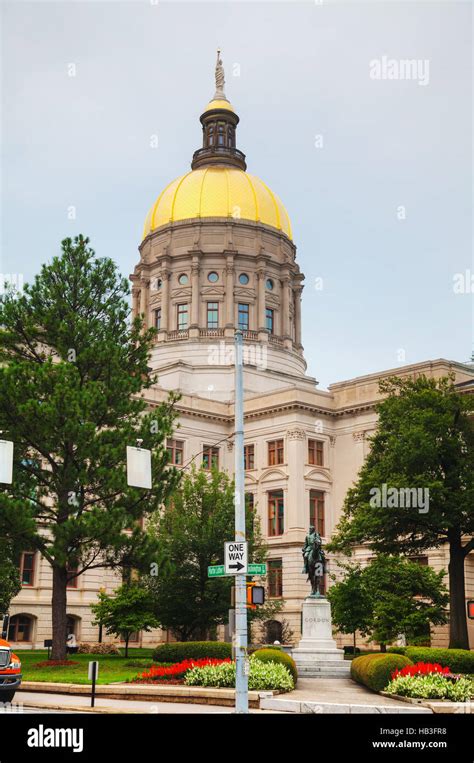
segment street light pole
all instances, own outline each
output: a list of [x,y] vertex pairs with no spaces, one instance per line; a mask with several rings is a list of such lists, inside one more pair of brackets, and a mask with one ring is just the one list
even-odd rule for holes
[[[235,542],[245,542],[246,538],[245,507],[244,477],[244,426],[243,403],[243,336],[241,330],[236,330],[235,335],[235,473]],[[235,709],[236,713],[248,713],[248,677],[246,668],[247,662],[247,619],[246,596],[246,573],[235,575],[235,645],[236,667],[236,692]]]

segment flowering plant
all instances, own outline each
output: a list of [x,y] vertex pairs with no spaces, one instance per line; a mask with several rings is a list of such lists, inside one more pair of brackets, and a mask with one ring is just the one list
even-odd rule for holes
[[473,686],[471,680],[464,676],[453,676],[438,672],[432,672],[423,674],[398,676],[393,679],[386,688],[387,693],[414,698],[435,699],[444,699],[456,702],[469,702],[473,693]]
[[203,659],[187,659],[169,666],[153,666],[148,670],[138,675],[133,681],[155,681],[175,679],[182,679],[187,671],[196,667],[213,666],[230,662],[230,659],[201,658]]
[[[248,689],[253,690],[279,690],[283,692],[290,691],[294,688],[294,681],[288,669],[282,663],[263,662],[251,655],[249,663]],[[236,667],[235,662],[227,661],[219,665],[196,667],[186,673],[184,681],[185,685],[208,686],[226,688],[235,688]]]
[[438,663],[431,663],[419,662],[412,665],[407,665],[400,670],[398,669],[392,672],[391,676],[393,680],[398,677],[424,675],[435,673],[445,675],[450,674],[450,667],[443,667]]

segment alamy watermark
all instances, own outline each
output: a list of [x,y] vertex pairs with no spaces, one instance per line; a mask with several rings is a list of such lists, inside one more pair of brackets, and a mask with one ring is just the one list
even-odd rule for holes
[[429,59],[394,59],[385,55],[377,59],[372,59],[369,63],[369,75],[372,80],[412,80],[417,82],[421,86],[428,86],[430,77],[429,70]]
[[[235,346],[222,341],[217,344],[209,346],[208,351],[208,361],[209,365],[222,366],[228,365],[230,366],[235,364]],[[267,348],[265,344],[261,343],[245,343],[242,348],[242,357],[244,365],[252,365],[264,371],[267,367]]]
[[23,274],[19,273],[12,273],[6,274],[0,273],[0,296],[6,293],[11,290],[14,294],[23,294],[24,288],[24,279]]
[[381,487],[373,487],[369,490],[371,497],[369,503],[371,507],[394,508],[417,508],[419,514],[426,514],[429,510],[429,488],[412,488],[406,487],[402,488],[388,487],[387,483],[383,483]]

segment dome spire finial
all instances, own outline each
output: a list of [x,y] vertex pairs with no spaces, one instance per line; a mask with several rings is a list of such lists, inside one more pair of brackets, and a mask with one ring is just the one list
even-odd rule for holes
[[216,89],[214,97],[214,100],[227,100],[224,92],[225,78],[223,64],[222,60],[220,56],[221,51],[218,47],[217,52],[217,58],[215,70],[215,79]]

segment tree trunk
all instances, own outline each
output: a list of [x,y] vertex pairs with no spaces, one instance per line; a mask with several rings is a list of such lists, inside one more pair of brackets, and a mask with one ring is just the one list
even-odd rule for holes
[[356,631],[354,631],[353,636],[353,653],[355,656],[356,650]]
[[55,567],[53,569],[52,613],[52,635],[53,641],[51,657],[52,660],[65,660],[67,656],[66,648],[67,630],[67,571],[65,567]]
[[454,540],[450,540],[449,583],[450,613],[449,618],[450,633],[449,640],[449,648],[456,648],[469,649],[469,644],[466,613],[465,594],[465,555],[462,547],[460,535]]
[[125,639],[125,657],[128,658],[128,654],[129,640],[130,636],[128,633]]
[[386,643],[381,643],[380,646],[380,650],[382,653],[386,653],[387,649],[387,647]]

